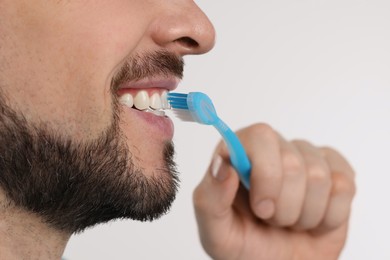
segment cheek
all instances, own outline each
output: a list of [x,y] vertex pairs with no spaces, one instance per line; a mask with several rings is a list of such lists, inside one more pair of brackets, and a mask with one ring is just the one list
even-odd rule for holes
[[8,65],[0,72],[0,83],[2,90],[9,100],[9,104],[13,109],[22,113],[28,121],[38,124],[43,122],[59,133],[79,139],[92,138],[100,134],[112,121],[112,99],[110,91],[109,70],[104,68],[104,64],[99,60],[99,56],[95,56],[96,64],[91,62],[89,58],[85,58],[82,53],[78,54],[79,50],[70,45],[65,48],[61,48],[59,43],[51,48],[42,48],[38,43],[36,48],[34,43],[29,41],[26,47],[26,42],[14,40],[11,44],[7,43],[1,46],[9,46],[7,53],[2,55],[2,61]]
[[109,93],[105,95],[96,95],[88,93],[84,95],[70,91],[64,94],[62,92],[50,91],[53,89],[42,87],[40,93],[30,92],[31,89],[27,90],[5,93],[8,99],[11,107],[16,111],[24,115],[28,122],[38,125],[42,123],[46,125],[57,134],[77,140],[93,139],[100,135],[105,129],[111,125],[113,119],[112,100]]
[[[7,81],[4,88],[10,98],[13,107],[25,114],[28,120],[36,122],[43,121],[62,134],[81,139],[96,137],[112,122],[112,99],[110,91],[110,85],[112,76],[126,57],[132,54],[141,40],[148,24],[148,18],[136,8],[132,9],[124,5],[132,1],[124,1],[102,2],[95,4],[93,10],[82,1],[69,3],[70,8],[63,10],[55,16],[46,16],[38,10],[29,13],[25,21],[19,21],[16,27],[11,29],[15,37],[8,42],[8,71],[3,73]],[[138,26],[129,26],[133,24]]]

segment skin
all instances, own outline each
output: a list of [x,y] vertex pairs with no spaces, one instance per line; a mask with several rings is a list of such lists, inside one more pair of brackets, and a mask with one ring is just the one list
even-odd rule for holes
[[267,124],[257,124],[239,131],[238,133],[252,163],[251,182],[250,193],[241,186],[237,175],[229,163],[227,147],[222,142],[216,149],[213,162],[204,178],[194,192],[194,202],[201,240],[204,248],[213,259],[279,259],[283,260],[314,259],[338,259],[346,240],[351,203],[355,193],[354,172],[346,160],[336,151],[328,147],[316,147],[306,141],[298,140],[288,142]]
[[[110,83],[127,58],[145,53],[164,50],[179,56],[205,53],[214,46],[215,32],[210,22],[192,0],[163,1],[159,0],[68,1],[46,1],[0,0],[0,86],[10,105],[14,110],[24,114],[27,121],[37,124],[43,123],[58,134],[80,142],[96,138],[110,125],[112,118]],[[354,190],[353,172],[349,165],[336,151],[326,148],[317,148],[303,141],[287,142],[271,128],[265,125],[255,125],[238,132],[253,164],[250,192],[240,189],[237,176],[229,165],[226,148],[221,144],[214,153],[223,159],[216,178],[211,174],[212,167],[194,193],[194,201],[202,244],[212,258],[221,259],[337,259],[345,242],[349,212]],[[7,199],[0,187],[0,259],[22,259],[34,256],[38,259],[59,259],[71,234],[46,225],[38,216],[18,208],[8,207]],[[120,124],[137,165],[144,169],[143,174],[150,175],[163,163],[162,151],[167,140],[158,134],[137,117],[120,117]],[[270,199],[276,204],[260,209],[256,204],[263,199]]]
[[[147,1],[143,0],[87,1],[28,1],[0,0],[0,86],[11,108],[23,114],[27,121],[38,125],[42,123],[61,136],[70,137],[77,143],[96,139],[112,122],[112,106],[111,81],[129,58],[157,51],[166,51],[179,56],[190,54],[200,54],[208,51],[214,46],[214,29],[205,15],[192,1]],[[41,219],[28,212],[7,207],[8,202],[3,194],[1,198],[0,225],[0,259],[23,259],[35,256],[39,259],[59,259],[71,234],[54,229],[42,223]],[[155,169],[162,167],[164,159],[162,155],[167,141],[166,136],[157,134],[155,129],[136,116],[130,117],[122,113],[120,120],[120,130],[124,133],[128,148],[133,155],[134,164],[143,169],[143,175],[150,176],[155,174]]]

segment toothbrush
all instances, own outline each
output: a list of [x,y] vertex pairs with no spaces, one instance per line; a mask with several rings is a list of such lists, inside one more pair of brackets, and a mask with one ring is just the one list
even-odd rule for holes
[[191,92],[187,94],[177,93],[168,93],[167,99],[170,105],[177,117],[184,121],[190,121],[213,126],[218,130],[226,143],[230,154],[231,163],[238,173],[241,181],[248,190],[250,186],[250,177],[251,165],[244,149],[238,138],[232,130],[218,117],[212,101],[206,94],[199,92]]

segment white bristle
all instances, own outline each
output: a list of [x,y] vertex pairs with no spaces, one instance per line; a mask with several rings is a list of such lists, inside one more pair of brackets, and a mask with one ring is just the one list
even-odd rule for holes
[[174,114],[177,118],[178,118],[183,121],[190,122],[196,122],[189,111],[189,110],[174,109],[172,110]]

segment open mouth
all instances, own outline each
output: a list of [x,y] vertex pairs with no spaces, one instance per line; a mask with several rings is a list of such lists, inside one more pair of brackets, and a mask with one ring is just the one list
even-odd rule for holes
[[158,116],[165,116],[164,110],[171,108],[167,99],[167,95],[168,91],[161,89],[150,89],[146,90],[138,89],[127,89],[119,91],[119,100],[121,104],[127,107],[141,111],[145,112],[149,112],[154,114]]

